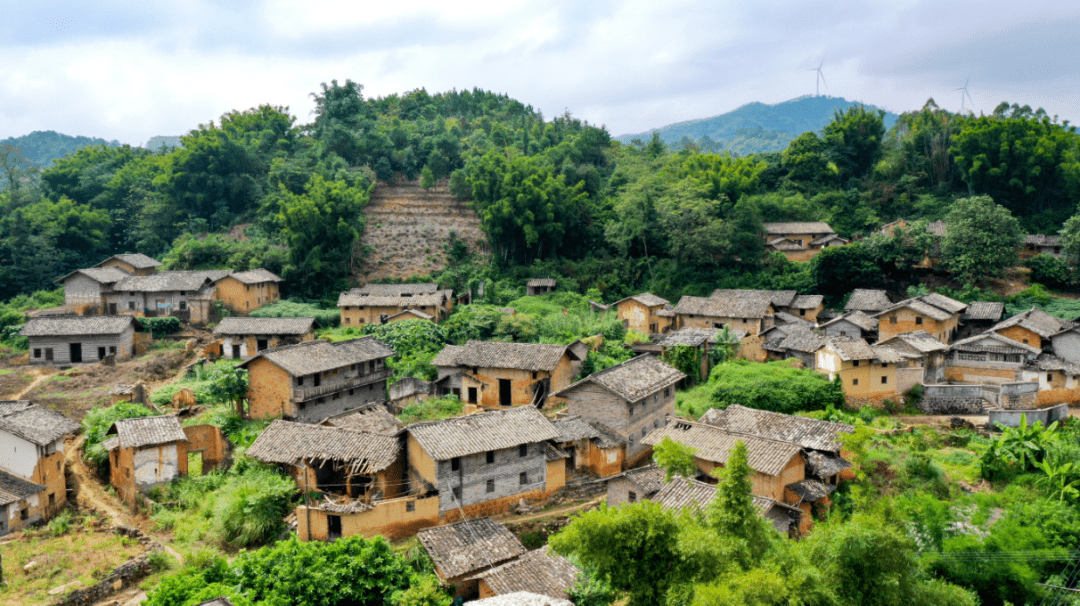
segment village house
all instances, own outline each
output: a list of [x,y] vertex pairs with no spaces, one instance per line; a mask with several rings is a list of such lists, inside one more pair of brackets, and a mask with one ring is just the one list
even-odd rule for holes
[[[632,504],[642,500],[648,500],[655,496],[665,484],[666,471],[657,465],[653,464],[646,466],[628,470],[608,479],[607,484],[606,503],[610,508],[625,503]],[[673,478],[674,481],[686,481],[682,478]]]
[[1060,259],[1064,258],[1064,254],[1060,235],[1029,234],[1024,236],[1024,241],[1019,253],[1020,259],[1027,259],[1041,254]]
[[67,503],[64,450],[66,437],[78,431],[79,424],[59,413],[25,400],[13,401],[0,401],[0,534],[20,529],[40,520],[48,520]]
[[453,291],[448,289],[439,289],[436,283],[422,284],[370,284],[341,293],[337,302],[341,315],[341,325],[346,326],[357,326],[367,324],[380,324],[386,322],[389,318],[407,310],[413,310],[429,315],[437,322],[445,318],[453,308]]
[[581,576],[581,570],[562,557],[552,552],[545,545],[537,549],[527,552],[509,561],[473,575],[478,581],[479,596],[483,598],[527,592],[559,599],[567,599],[567,592],[577,583]]
[[960,328],[957,339],[963,339],[984,333],[1000,322],[1004,315],[1005,307],[1003,302],[970,302],[961,317]]
[[1018,341],[995,332],[988,332],[955,342],[949,348],[945,372],[945,377],[949,382],[995,385],[1019,381],[1022,377],[1022,370],[1028,360],[1035,360],[1042,352],[1039,346]]
[[535,278],[528,281],[526,285],[527,291],[527,296],[535,296],[549,293],[554,291],[556,287],[556,280],[551,278]]
[[566,461],[563,457],[549,461],[548,451],[555,448],[546,442],[559,438],[559,434],[549,420],[533,406],[526,406],[410,425],[407,429],[408,439],[407,450],[411,494],[439,493],[439,516],[445,521],[456,518],[502,513],[522,500],[540,498],[564,486]]
[[456,393],[465,403],[487,409],[495,409],[525,405],[542,407],[551,395],[570,384],[585,358],[589,348],[579,341],[569,345],[493,342],[470,340],[463,346],[447,345],[430,363],[438,369],[440,383],[443,393]]
[[316,320],[310,317],[290,318],[269,318],[227,317],[222,319],[214,329],[213,334],[222,341],[222,355],[228,359],[241,359],[265,350],[314,340],[314,329],[318,326]]
[[132,275],[116,266],[78,269],[58,279],[54,283],[63,285],[65,296],[65,307],[75,313],[83,313],[93,310],[97,310],[114,315],[119,311],[115,302],[110,306],[105,305],[105,294],[113,292],[115,283]]
[[846,312],[859,311],[865,314],[871,314],[883,311],[893,305],[885,290],[867,289],[854,289],[851,293],[843,309]]
[[417,538],[432,560],[437,575],[442,582],[455,587],[455,597],[470,598],[479,596],[479,581],[476,575],[523,555],[528,551],[518,538],[502,524],[487,517],[480,517],[451,524],[424,529],[417,533]]
[[685,378],[685,374],[650,355],[641,355],[619,365],[594,373],[556,393],[556,397],[565,398],[569,414],[578,415],[587,422],[601,424],[627,440],[625,465],[631,467],[651,453],[651,448],[641,441],[648,433],[666,424],[668,418],[674,415],[675,386]]
[[387,381],[393,373],[385,361],[397,352],[372,336],[333,343],[323,340],[308,341],[262,351],[238,366],[249,370],[248,400],[250,415],[254,418],[282,417],[307,422],[316,422],[327,417],[368,403],[385,401]]
[[567,453],[568,457],[566,468],[566,473],[588,473],[607,478],[622,471],[626,457],[626,448],[628,441],[600,423],[588,423],[578,415],[570,415],[551,421],[560,436],[553,441],[560,451]]
[[386,318],[385,322],[388,323],[405,320],[422,320],[435,322],[435,316],[416,309],[406,309]]
[[794,261],[806,261],[813,257],[817,252],[826,247],[844,245],[850,242],[839,236],[835,232],[826,222],[777,222],[775,223],[764,223],[766,246],[766,250],[777,250],[783,252],[788,259]]
[[826,342],[817,352],[815,367],[817,371],[828,375],[830,381],[839,376],[849,402],[879,403],[885,399],[893,398],[916,383],[913,378],[914,373],[921,377],[921,372],[898,375],[898,366],[907,366],[910,359],[891,348],[883,346],[872,346],[862,340],[849,337],[828,337]]
[[30,364],[68,365],[99,362],[110,358],[116,361],[127,360],[145,350],[149,340],[149,333],[137,333],[134,319],[128,316],[57,316],[30,318],[19,334],[29,339]]
[[846,336],[866,340],[872,342],[877,341],[879,320],[861,311],[855,310],[847,312],[820,325],[819,329],[827,336]]
[[680,328],[690,327],[719,329],[727,325],[730,329],[744,331],[751,335],[757,335],[774,325],[776,308],[768,299],[757,297],[729,297],[725,298],[682,296],[673,311],[676,317],[675,327]]
[[167,482],[178,476],[187,474],[188,462],[185,448],[181,445],[189,440],[176,415],[159,416],[123,419],[117,421],[107,430],[107,435],[114,436],[102,444],[109,453],[110,471],[110,483],[116,490],[119,497],[125,502],[134,503],[138,494],[144,494],[154,487]]
[[943,342],[950,343],[955,339],[958,331],[960,315],[965,311],[967,305],[936,293],[932,293],[904,300],[894,304],[885,310],[873,315],[878,321],[879,340],[886,340],[898,334],[923,330]]
[[617,311],[618,318],[625,328],[645,335],[667,332],[674,323],[674,314],[668,309],[670,302],[651,293],[644,293],[621,299],[613,304]]
[[322,425],[361,432],[372,433],[389,436],[396,436],[404,429],[404,425],[399,419],[389,412],[382,403],[372,403],[325,418],[319,423]]
[[924,384],[937,384],[943,382],[945,377],[945,367],[949,346],[924,331],[917,331],[897,335],[876,345],[888,347],[906,356],[922,369],[922,376],[918,382]]
[[[676,477],[669,483],[663,484],[662,488],[648,499],[661,505],[662,508],[679,511],[688,507],[703,513],[716,495],[716,486],[699,480]],[[786,536],[797,536],[799,532],[800,522],[804,515],[803,511],[798,508],[767,497],[752,495],[752,504],[757,515],[768,520],[775,530]]]
[[233,314],[245,316],[250,312],[280,300],[280,294],[279,283],[283,281],[280,277],[265,269],[258,269],[230,273],[214,281],[214,291],[211,296],[215,301],[219,301],[224,308]]
[[[699,350],[701,359],[699,380],[703,377],[707,377],[711,368],[710,351],[718,345],[720,331],[723,329],[687,327],[675,330],[663,336],[654,344],[660,348],[660,356],[666,355],[669,350],[675,347],[682,346],[693,348]],[[731,345],[733,349],[733,354],[737,352],[738,337],[729,330],[729,336],[733,341]],[[739,336],[745,336],[744,332]]]
[[160,271],[144,276],[129,276],[117,281],[109,292],[103,292],[104,312],[110,315],[115,313],[150,317],[175,316],[185,321],[199,324],[209,322],[216,312],[213,305],[216,281],[228,275],[232,270],[210,270],[206,271]]
[[575,606],[570,600],[556,599],[546,595],[537,594],[529,592],[514,592],[516,593],[507,594],[466,602],[464,606]]
[[786,334],[778,333],[781,337],[768,340],[761,346],[767,352],[769,360],[782,360],[795,358],[801,362],[803,368],[807,368],[812,370],[816,368],[816,353],[825,343],[826,337],[811,329],[803,326],[796,326],[788,330]]
[[1065,321],[1050,315],[1038,309],[1033,306],[1030,310],[1020,313],[992,326],[989,331],[1045,351],[1050,349],[1053,335],[1060,333],[1068,325]]
[[162,263],[146,255],[139,253],[127,253],[125,254],[117,254],[94,266],[94,268],[116,268],[130,275],[143,276],[154,274]]

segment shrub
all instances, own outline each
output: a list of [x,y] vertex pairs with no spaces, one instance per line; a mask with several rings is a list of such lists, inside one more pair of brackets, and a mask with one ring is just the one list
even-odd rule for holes
[[410,404],[404,407],[398,417],[405,425],[421,422],[439,420],[452,417],[460,416],[465,405],[454,395],[450,395],[444,398],[431,398]]
[[905,404],[910,405],[918,404],[922,400],[924,393],[923,385],[916,383],[903,394],[903,397]]
[[160,338],[167,335],[179,332],[182,328],[182,324],[178,318],[169,316],[167,317],[152,317],[154,318],[143,317],[135,318],[141,330],[151,333],[154,338]]
[[535,549],[545,544],[546,540],[544,534],[538,531],[526,531],[521,534],[521,543],[528,549]]
[[[797,369],[787,361],[762,363],[756,363],[740,360],[715,367],[712,371],[707,387],[711,392],[711,401],[720,408],[736,403],[747,407],[789,414],[799,411],[821,410],[830,405],[837,409],[842,409],[845,403],[845,397],[841,386],[836,382],[830,382],[825,375],[806,369]],[[705,411],[695,412],[698,416]]]
[[291,317],[315,317],[320,327],[327,328],[338,326],[340,322],[340,311],[336,309],[325,309],[311,303],[296,301],[289,299],[283,299],[250,312],[248,316],[255,317],[284,318]]
[[82,421],[85,438],[84,449],[84,458],[100,471],[108,463],[108,453],[100,444],[105,441],[108,429],[119,419],[154,416],[158,414],[142,405],[128,402],[121,402],[107,408],[95,408],[89,411]]
[[269,542],[284,529],[283,519],[288,513],[296,487],[291,479],[269,469],[255,469],[233,479],[224,486],[217,498],[214,517],[221,540],[233,546],[242,547]]

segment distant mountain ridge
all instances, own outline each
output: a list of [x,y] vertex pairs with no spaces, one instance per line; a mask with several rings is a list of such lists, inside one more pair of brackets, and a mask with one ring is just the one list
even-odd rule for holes
[[20,154],[34,164],[44,167],[49,166],[53,161],[88,145],[105,145],[111,147],[118,147],[122,144],[115,140],[109,141],[101,138],[65,135],[54,131],[35,131],[27,135],[0,140],[0,146],[12,146],[18,149]]
[[[732,151],[742,155],[783,150],[797,136],[808,131],[819,131],[831,121],[835,110],[843,111],[861,103],[837,97],[810,95],[771,105],[758,102],[749,103],[729,112],[712,117],[681,122],[667,125],[641,133],[620,135],[614,139],[627,144],[636,139],[647,141],[655,130],[665,143],[671,146],[682,147],[690,141],[705,151]],[[887,130],[894,125],[898,116],[888,111],[884,119]],[[872,105],[864,104],[868,109],[880,109]]]

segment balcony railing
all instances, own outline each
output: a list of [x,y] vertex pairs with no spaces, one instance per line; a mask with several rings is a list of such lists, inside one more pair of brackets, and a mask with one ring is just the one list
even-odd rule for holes
[[388,367],[361,375],[325,383],[319,386],[305,387],[293,387],[291,401],[296,402],[307,401],[314,398],[352,388],[365,386],[371,383],[388,379],[392,376],[393,370]]

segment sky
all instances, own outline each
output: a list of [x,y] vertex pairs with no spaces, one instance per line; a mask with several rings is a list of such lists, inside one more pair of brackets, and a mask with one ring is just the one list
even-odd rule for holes
[[180,135],[229,111],[264,105],[288,106],[300,125],[313,120],[311,94],[332,79],[362,83],[366,97],[376,97],[423,88],[430,92],[478,88],[507,94],[552,116],[567,112],[619,134],[641,132],[675,122],[718,115],[750,102],[776,103],[815,92],[816,67],[823,61],[821,93],[873,104],[897,113],[920,108],[931,96],[942,108],[961,110],[961,87],[969,82],[964,107],[988,113],[1003,100],[1045,108],[1049,114],[1080,123],[1080,46],[1075,41],[1080,25],[1080,2],[1047,2],[919,0],[864,0],[737,2],[724,0],[610,1],[603,0],[366,2],[354,0],[255,0],[160,2],[149,0],[99,0],[95,2],[0,0],[0,139],[44,129],[141,145],[154,135]]

